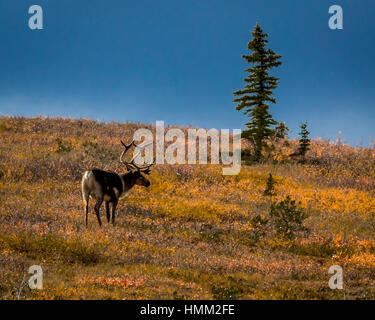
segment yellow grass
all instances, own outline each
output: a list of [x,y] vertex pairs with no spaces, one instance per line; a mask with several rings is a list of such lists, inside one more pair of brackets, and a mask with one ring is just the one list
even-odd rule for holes
[[[219,165],[156,165],[150,176],[151,188],[136,187],[128,197],[120,201],[116,227],[105,223],[99,229],[91,203],[88,229],[84,227],[84,216],[80,190],[81,175],[87,169],[94,166],[119,172],[125,170],[117,161],[121,148],[118,139],[127,137],[129,142],[134,131],[145,125],[137,124],[101,123],[89,120],[1,117],[0,125],[0,299],[14,299],[24,275],[32,264],[42,265],[44,273],[43,290],[24,289],[21,294],[22,299],[210,299],[217,298],[260,299],[375,299],[374,269],[375,263],[375,150],[371,148],[356,148],[333,145],[323,141],[315,141],[304,165],[287,159],[297,144],[289,140],[289,146],[280,143],[275,153],[270,155],[266,163],[242,167],[238,176],[223,176]],[[248,240],[252,230],[250,219],[258,214],[267,217],[270,200],[262,195],[270,172],[277,182],[275,200],[283,200],[287,194],[299,201],[309,217],[305,223],[311,232],[293,241],[279,239],[269,233],[255,244]],[[328,268],[336,263],[344,268],[344,290],[330,290]],[[101,215],[104,221],[104,205]]]

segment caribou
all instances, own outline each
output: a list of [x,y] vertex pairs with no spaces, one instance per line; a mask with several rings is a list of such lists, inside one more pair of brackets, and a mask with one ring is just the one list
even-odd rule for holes
[[[108,223],[112,222],[113,226],[115,223],[115,218],[116,208],[120,197],[126,196],[135,185],[150,187],[150,182],[143,174],[149,174],[152,164],[142,167],[137,166],[134,162],[136,156],[129,162],[125,161],[124,157],[126,153],[132,146],[139,147],[134,143],[134,139],[128,146],[121,139],[120,141],[124,148],[120,156],[120,163],[124,164],[127,170],[126,174],[118,174],[111,171],[107,171],[96,168],[87,171],[83,174],[82,181],[82,195],[85,208],[85,224],[88,225],[88,213],[89,197],[93,198],[96,202],[94,209],[99,225],[102,226],[100,215],[100,208],[103,202],[105,202],[106,214]],[[110,212],[110,203],[112,206],[112,218]]]

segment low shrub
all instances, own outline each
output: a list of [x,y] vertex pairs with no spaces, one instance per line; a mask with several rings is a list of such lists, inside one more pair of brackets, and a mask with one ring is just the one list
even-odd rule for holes
[[4,247],[11,249],[24,254],[31,259],[43,261],[54,261],[59,260],[68,263],[80,263],[86,265],[98,263],[104,259],[101,248],[97,245],[90,245],[86,243],[75,240],[67,240],[63,238],[51,235],[43,236],[12,234],[8,235],[4,234],[0,234],[0,244]]
[[71,143],[63,140],[59,137],[58,136],[55,140],[55,141],[57,144],[56,154],[57,153],[61,154],[65,153],[69,153],[72,149],[72,147]]
[[[298,232],[307,232],[308,230],[303,224],[307,216],[297,205],[295,200],[292,200],[290,196],[287,196],[283,201],[279,202],[273,202],[270,209],[270,217],[275,227],[277,235],[283,237],[290,239],[295,239]],[[301,204],[300,202],[297,204]]]

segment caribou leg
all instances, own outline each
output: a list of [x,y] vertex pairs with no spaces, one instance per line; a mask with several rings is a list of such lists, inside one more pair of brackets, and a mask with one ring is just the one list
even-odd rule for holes
[[85,201],[85,224],[87,228],[88,222],[88,201],[89,200]]
[[100,227],[102,224],[100,217],[100,208],[102,204],[103,200],[104,199],[101,199],[97,201],[94,208],[98,221]]
[[118,201],[114,201],[112,205],[112,223],[114,226],[115,222],[115,214],[116,208]]
[[87,228],[88,222],[88,215],[89,197],[89,193],[87,189],[82,182],[82,195],[85,207],[85,224]]
[[106,213],[108,224],[110,221],[110,214],[109,201],[106,201],[105,203]]

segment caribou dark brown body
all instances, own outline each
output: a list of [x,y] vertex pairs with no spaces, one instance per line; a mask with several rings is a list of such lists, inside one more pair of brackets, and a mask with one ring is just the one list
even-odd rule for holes
[[[94,209],[96,215],[100,226],[102,225],[100,214],[100,208],[103,202],[105,202],[107,220],[113,224],[115,223],[115,215],[118,202],[121,196],[124,196],[136,185],[148,187],[150,183],[143,175],[142,173],[149,174],[149,166],[142,168],[136,166],[133,161],[129,163],[122,160],[123,157],[126,152],[134,143],[133,141],[129,146],[122,143],[125,148],[124,152],[121,154],[120,161],[124,164],[129,171],[121,175],[111,171],[107,171],[95,168],[85,172],[82,178],[82,195],[85,206],[85,224],[88,225],[88,211],[89,199],[93,198],[96,202]],[[112,205],[112,218],[110,211],[110,205]]]

